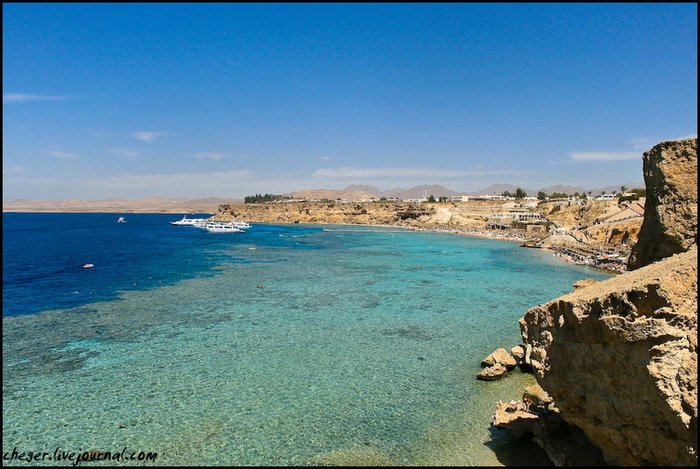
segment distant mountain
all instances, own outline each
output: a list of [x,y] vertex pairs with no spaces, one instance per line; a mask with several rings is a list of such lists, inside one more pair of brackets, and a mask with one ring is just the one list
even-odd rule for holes
[[367,185],[351,185],[342,190],[320,189],[307,189],[287,194],[295,198],[317,199],[324,198],[335,199],[340,198],[349,199],[382,198],[415,199],[421,198],[432,195],[436,198],[444,196],[450,197],[465,194],[462,192],[456,192],[439,185],[420,185],[409,189],[397,188],[382,191],[375,187]]
[[507,191],[514,194],[518,188],[520,188],[525,191],[527,195],[536,195],[537,192],[520,186],[516,186],[511,184],[493,184],[481,190],[469,193],[468,195],[500,195],[504,192]]
[[568,195],[572,195],[576,193],[582,194],[588,191],[582,187],[578,186],[560,185],[551,186],[544,188],[540,189],[536,192],[545,192],[546,194],[559,193],[563,193]]
[[332,200],[341,199],[356,200],[363,199],[370,199],[375,198],[375,195],[364,191],[354,190],[344,190],[322,189],[306,189],[288,194],[295,199],[302,199],[313,200],[328,199]]
[[363,192],[377,196],[383,191],[375,187],[367,185],[358,185],[354,184],[347,187],[342,191],[346,191]]
[[646,187],[644,182],[635,182],[631,183],[627,183],[614,186],[615,185],[608,186],[598,189],[592,191],[592,195],[600,194],[605,193],[611,193],[615,191],[619,193],[621,186],[625,186],[627,190],[638,188],[644,189]]
[[432,195],[436,198],[445,196],[448,197],[465,194],[462,192],[456,192],[439,185],[420,185],[409,189],[396,188],[381,192],[378,196],[382,197],[404,199],[417,199]]

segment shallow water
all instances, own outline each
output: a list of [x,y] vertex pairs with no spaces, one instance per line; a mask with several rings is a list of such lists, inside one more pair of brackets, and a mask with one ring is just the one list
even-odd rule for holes
[[[570,291],[574,281],[584,278],[608,279],[608,274],[562,262],[545,253],[520,248],[516,243],[386,229],[256,225],[245,234],[207,234],[191,227],[153,227],[166,235],[190,237],[180,244],[181,254],[161,261],[148,288],[101,293],[100,301],[4,318],[3,369],[3,446],[27,451],[86,450],[158,452],[158,464],[286,465],[372,462],[405,465],[494,465],[512,462],[513,441],[489,427],[494,401],[520,397],[524,387],[535,382],[532,376],[515,371],[501,381],[485,383],[474,379],[482,359],[497,347],[511,347],[519,342],[518,318],[530,307]],[[205,263],[178,269],[177,258],[196,259],[196,253],[209,258]],[[133,277],[144,274],[139,267],[123,267]],[[149,236],[142,250],[159,239]]]

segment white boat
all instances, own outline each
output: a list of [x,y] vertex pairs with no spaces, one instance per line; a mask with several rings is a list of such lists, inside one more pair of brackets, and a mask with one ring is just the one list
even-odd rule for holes
[[170,223],[174,225],[183,225],[190,226],[203,227],[207,220],[203,218],[192,218],[188,219],[185,214],[182,219],[177,221],[171,221]]
[[251,225],[249,223],[242,221],[235,221],[235,220],[230,222],[232,225],[240,229],[247,229],[251,228]]
[[243,232],[243,230],[237,227],[231,222],[209,221],[204,225],[204,229],[210,232],[219,233],[224,233]]
[[119,217],[117,221],[119,223],[125,223],[126,221],[124,217]]

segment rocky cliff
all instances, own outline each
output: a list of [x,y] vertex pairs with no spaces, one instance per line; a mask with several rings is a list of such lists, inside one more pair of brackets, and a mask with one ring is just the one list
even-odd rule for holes
[[697,242],[697,138],[676,141],[661,142],[643,155],[643,164],[644,176],[647,189],[646,196],[644,222],[639,234],[639,238],[630,256],[629,265],[630,270],[642,267],[670,255],[687,250],[690,245]]
[[381,203],[377,202],[349,203],[296,202],[292,203],[246,204],[228,204],[220,206],[215,218],[219,220],[239,219],[254,223],[312,223],[335,224],[392,225],[415,226],[454,226],[483,228],[487,218],[496,211],[500,211],[503,202],[437,203]]
[[251,204],[229,204],[220,206],[215,218],[220,220],[237,219],[255,223],[317,223],[340,224],[399,224],[425,216],[429,216],[435,213],[435,208],[426,204],[396,203],[330,203],[299,202],[295,203]]
[[657,263],[584,288],[529,310],[519,323],[525,343],[532,346],[531,361],[539,383],[555,400],[565,421],[580,427],[592,442],[601,448],[608,463],[618,465],[684,465],[696,463],[697,433],[697,250],[688,251]]
[[[529,310],[519,322],[523,340],[531,349],[531,361],[539,384],[552,396],[566,421],[579,427],[591,441],[601,449],[607,463],[618,465],[697,465],[697,247],[693,244],[697,234],[697,176],[684,173],[697,165],[697,141],[684,140],[679,142],[664,142],[645,154],[645,176],[647,184],[647,200],[657,200],[646,207],[657,214],[645,218],[641,231],[646,233],[637,252],[637,269],[606,281],[580,288],[569,294]],[[646,266],[643,264],[675,253],[680,253]]]
[[583,231],[588,241],[607,245],[617,247],[623,244],[634,245],[637,241],[642,222],[639,218],[611,223],[600,224],[589,226]]

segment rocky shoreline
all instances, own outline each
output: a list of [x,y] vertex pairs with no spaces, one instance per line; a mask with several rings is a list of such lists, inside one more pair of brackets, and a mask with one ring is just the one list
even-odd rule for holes
[[[519,322],[525,352],[521,360],[534,372],[538,386],[524,390],[522,401],[497,402],[492,424],[517,436],[527,435],[544,450],[555,465],[697,465],[697,138],[662,142],[643,155],[647,200],[639,240],[632,249],[627,272],[602,282],[578,281],[573,292],[528,310]],[[482,363],[486,368],[477,379],[500,379],[507,375],[508,365],[518,361],[517,354],[500,349]]]
[[[372,202],[345,203],[325,202],[295,202],[221,205],[213,219],[223,221],[244,220],[250,223],[293,224],[319,224],[382,227],[456,234],[465,236],[518,242],[533,247],[540,247],[542,239],[555,237],[545,230],[515,229],[490,229],[486,227],[487,221],[493,214],[507,209],[508,203],[503,201],[495,202],[478,201],[457,203],[394,203]],[[622,270],[619,263],[599,263],[595,257],[595,253],[619,252],[619,246],[603,243],[593,244],[580,243],[577,247],[590,251],[593,258],[582,261],[574,256],[568,256],[555,246],[547,246],[549,251],[567,261],[580,264],[584,263],[606,271],[618,273]],[[587,221],[590,217],[587,212],[601,213],[604,207],[599,204],[585,205],[577,209]],[[550,207],[555,213],[566,212],[563,219],[568,223],[576,218],[565,210],[556,211]]]

